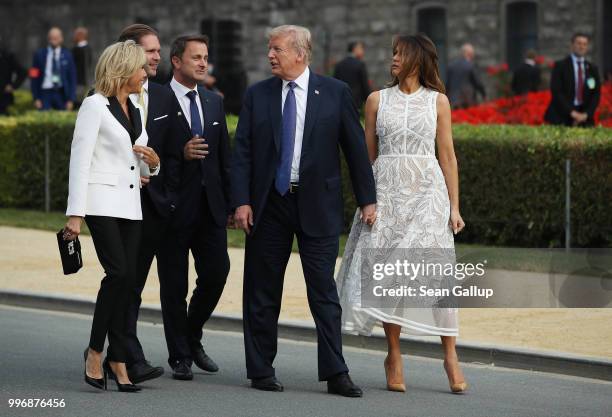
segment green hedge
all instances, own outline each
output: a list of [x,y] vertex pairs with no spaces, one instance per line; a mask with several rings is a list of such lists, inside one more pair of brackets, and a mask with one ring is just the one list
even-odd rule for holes
[[565,191],[566,187],[565,160],[571,160],[571,209],[573,246],[596,247],[612,245],[612,129],[586,129],[543,126],[535,128],[526,126],[463,126],[454,128],[455,146],[459,165],[461,210],[468,225],[459,241],[504,245],[537,246],[562,246],[564,235]]
[[[565,158],[572,160],[571,196],[572,200],[572,241],[575,246],[612,246],[612,129],[574,129],[546,126],[537,127],[519,126],[480,126],[458,125],[453,128],[457,157],[459,162],[461,211],[467,224],[465,231],[457,237],[459,242],[536,247],[561,246],[564,240],[565,182]],[[47,136],[50,146],[51,210],[64,210],[66,202],[69,153],[75,114],[67,112],[30,113],[17,117],[0,117],[0,206],[39,209],[44,208],[44,143]],[[346,230],[350,227],[355,208],[347,168],[343,166]],[[237,123],[237,116],[228,116],[228,126],[232,137]]]
[[75,113],[69,112],[31,112],[24,115],[15,117],[0,117],[0,206],[26,208],[43,209],[45,192],[45,141],[49,142],[49,163],[51,206],[51,210],[65,210],[68,184],[68,175],[70,148],[75,118]]
[[16,116],[24,114],[35,109],[32,96],[30,90],[19,89],[14,92],[14,102],[8,109],[8,113],[12,116]]

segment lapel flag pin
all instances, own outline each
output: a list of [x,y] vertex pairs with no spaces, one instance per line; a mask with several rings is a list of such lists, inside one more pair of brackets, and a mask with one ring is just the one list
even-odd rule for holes
[[319,95],[317,94],[319,94],[319,90],[314,89],[316,90],[314,90],[315,94]]
[[178,112],[177,115],[180,116],[183,114],[180,112]]

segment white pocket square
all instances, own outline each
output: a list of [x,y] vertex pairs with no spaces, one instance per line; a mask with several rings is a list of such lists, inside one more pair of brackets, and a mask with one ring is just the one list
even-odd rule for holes
[[219,125],[219,122],[215,122],[217,121],[213,122],[212,126],[213,124],[213,126],[218,125]]
[[163,119],[169,116],[167,114],[153,119],[155,121]]

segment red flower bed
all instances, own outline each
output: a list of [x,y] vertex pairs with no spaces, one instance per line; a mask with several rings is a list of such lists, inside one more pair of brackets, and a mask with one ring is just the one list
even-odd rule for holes
[[[542,91],[519,96],[502,98],[465,109],[457,109],[452,111],[452,123],[485,124],[514,124],[537,125],[544,124],[544,115],[551,98],[550,91]],[[602,86],[600,103],[595,116],[595,124],[612,128],[612,82]]]

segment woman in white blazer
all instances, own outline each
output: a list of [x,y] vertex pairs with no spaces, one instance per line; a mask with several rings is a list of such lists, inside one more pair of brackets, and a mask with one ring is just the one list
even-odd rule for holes
[[[120,391],[134,392],[141,389],[129,381],[125,365],[125,318],[130,291],[135,277],[141,230],[140,176],[156,175],[159,171],[159,158],[153,149],[146,146],[148,138],[144,126],[143,111],[127,97],[132,93],[139,93],[146,76],[144,69],[145,59],[143,49],[132,41],[114,43],[102,53],[95,70],[96,76],[95,94],[84,100],[78,114],[72,142],[69,175],[69,194],[66,214],[69,218],[64,230],[64,239],[72,240],[78,236],[83,218],[88,225],[99,260],[106,274],[101,283],[96,302],[89,345],[85,352],[85,382],[97,388],[106,389],[107,374],[115,380]],[[102,363],[102,354],[107,335],[109,340],[107,357]]]

